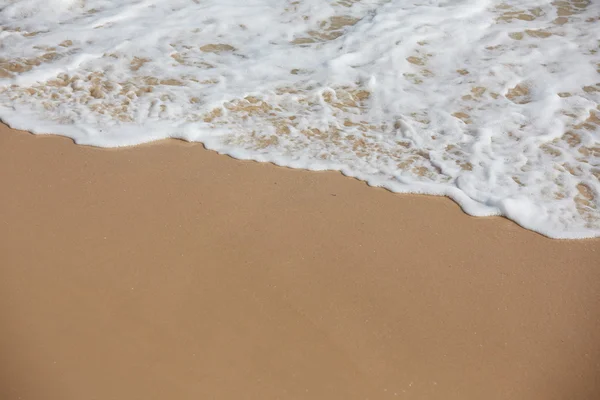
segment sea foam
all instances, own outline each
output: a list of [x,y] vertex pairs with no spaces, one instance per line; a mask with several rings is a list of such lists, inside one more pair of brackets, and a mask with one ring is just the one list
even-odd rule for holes
[[66,135],[83,144],[108,147],[132,145],[169,137],[202,142],[209,148],[239,158],[313,170],[335,170],[396,192],[419,193],[450,196],[471,216],[503,215],[527,228],[555,238],[600,237],[600,3],[587,0],[329,0],[1,0],[0,5],[0,118],[15,128]]

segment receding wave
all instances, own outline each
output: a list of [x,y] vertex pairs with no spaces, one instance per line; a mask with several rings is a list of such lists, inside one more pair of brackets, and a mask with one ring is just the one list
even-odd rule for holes
[[424,193],[451,196],[469,215],[504,215],[523,226],[554,238],[600,237],[600,3],[584,0],[339,0],[245,0],[0,0],[0,117],[11,126],[36,132],[68,135],[78,143],[100,146],[124,146],[170,137],[202,142],[212,149],[237,157],[314,170],[333,169],[396,192]]

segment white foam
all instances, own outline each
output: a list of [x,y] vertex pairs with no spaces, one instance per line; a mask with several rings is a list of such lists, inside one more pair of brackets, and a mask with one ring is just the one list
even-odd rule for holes
[[333,169],[396,192],[447,195],[471,215],[504,215],[527,228],[555,238],[600,237],[600,4],[588,1],[508,0],[342,0],[338,1],[226,0],[0,0],[0,118],[15,128],[70,136],[78,143],[109,147],[131,145],[169,137],[204,142],[208,148],[240,158],[314,170]]

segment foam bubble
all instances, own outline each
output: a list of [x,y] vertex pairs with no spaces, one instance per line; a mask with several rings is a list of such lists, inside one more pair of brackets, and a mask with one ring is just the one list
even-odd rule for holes
[[28,0],[8,2],[0,11],[0,117],[11,126],[36,132],[68,135],[78,143],[109,147],[129,145],[170,137],[203,142],[210,148],[237,157],[314,170],[333,169],[396,192],[424,193],[450,196],[470,215],[504,215],[527,228],[555,238],[600,237],[600,6],[588,0],[483,0],[342,0],[338,1],[224,0]]

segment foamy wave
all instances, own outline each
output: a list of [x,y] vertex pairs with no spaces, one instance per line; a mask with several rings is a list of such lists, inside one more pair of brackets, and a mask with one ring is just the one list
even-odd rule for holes
[[238,157],[315,170],[333,169],[394,191],[448,195],[472,215],[504,215],[525,227],[555,238],[600,237],[600,5],[586,0],[555,1],[541,0],[412,0],[408,1],[354,0],[327,1],[235,0],[6,0],[1,2],[0,117],[12,126],[35,132],[65,134],[80,143],[102,146],[124,146],[170,137],[203,142],[210,148]]

